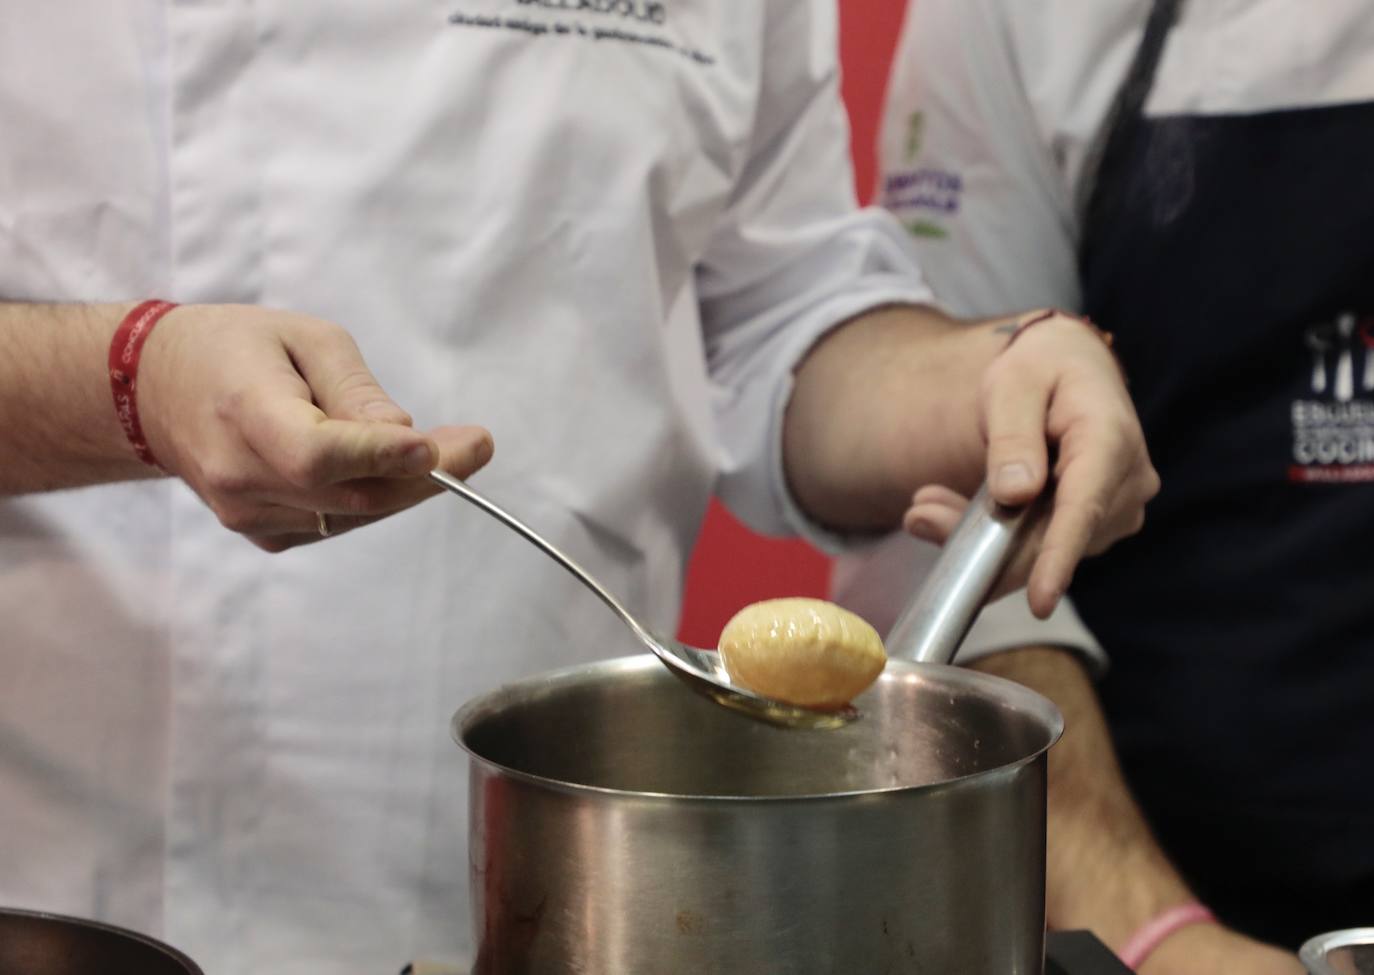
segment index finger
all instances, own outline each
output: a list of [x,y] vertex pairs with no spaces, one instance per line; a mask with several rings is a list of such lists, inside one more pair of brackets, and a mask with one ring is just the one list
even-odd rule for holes
[[410,425],[412,421],[408,413],[393,401],[370,371],[354,338],[344,328],[320,321],[312,321],[282,331],[281,337],[290,355],[292,363],[308,385],[315,401],[328,416],[341,419],[364,420]]
[[282,479],[296,488],[307,490],[352,479],[370,477],[413,477],[425,474],[439,462],[440,453],[434,440],[410,427],[397,423],[331,419],[312,403],[295,394],[285,396],[262,390],[243,406],[240,432],[251,449]]

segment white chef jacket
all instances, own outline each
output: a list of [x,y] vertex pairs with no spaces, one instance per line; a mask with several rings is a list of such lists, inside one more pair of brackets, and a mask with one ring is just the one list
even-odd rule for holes
[[[1035,307],[1078,308],[1081,300],[1077,275],[1078,211],[1085,160],[1139,45],[1151,0],[912,0],[895,54],[880,137],[881,198],[913,235],[924,271],[942,304],[958,314],[983,318]],[[1374,16],[1363,0],[1196,0],[1186,3],[1168,39],[1145,110],[1146,115],[1243,113],[1374,99]],[[866,552],[841,555],[832,578],[832,598],[862,613],[881,629],[889,627],[938,554],[933,545],[895,535]],[[1078,650],[1095,670],[1105,665],[1105,654],[1066,601],[1046,622],[1031,616],[1023,593],[1014,593],[985,607],[959,654],[961,663],[998,650],[1030,645],[1056,645]]]
[[[314,313],[349,327],[382,383],[421,425],[477,421],[493,430],[497,456],[475,482],[571,553],[657,628],[675,628],[683,566],[713,488],[760,531],[808,530],[783,486],[779,426],[794,363],[823,330],[873,305],[929,298],[902,232],[885,212],[856,210],[836,80],[835,13],[824,0],[471,0],[27,4],[0,28],[0,297],[13,300],[111,300],[159,295],[184,302],[243,301]],[[459,501],[441,499],[326,543],[271,557],[225,531],[184,485],[163,481],[0,501],[0,902],[103,918],[168,938],[215,975],[392,973],[413,957],[469,963],[465,757],[449,738],[448,719],[465,699],[514,677],[641,649],[600,603],[524,541]]]

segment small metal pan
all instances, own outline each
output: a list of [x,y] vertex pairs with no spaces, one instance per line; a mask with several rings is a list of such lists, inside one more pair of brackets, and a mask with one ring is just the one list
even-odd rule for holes
[[203,975],[202,970],[184,954],[153,939],[129,930],[93,921],[39,912],[0,908],[0,973],[7,975]]

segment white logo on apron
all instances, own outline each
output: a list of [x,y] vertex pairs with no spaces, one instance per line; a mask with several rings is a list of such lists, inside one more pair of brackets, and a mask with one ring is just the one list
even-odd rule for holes
[[1369,395],[1374,389],[1374,315],[1340,314],[1335,320],[1310,326],[1304,334],[1304,344],[1310,355],[1310,387],[1314,398],[1295,401],[1292,406],[1293,440],[1293,464],[1289,469],[1289,480],[1300,482],[1341,482],[1374,481],[1374,399]]

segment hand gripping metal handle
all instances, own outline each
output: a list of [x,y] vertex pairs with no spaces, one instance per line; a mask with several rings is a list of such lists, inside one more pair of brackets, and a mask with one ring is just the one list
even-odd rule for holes
[[1031,509],[1039,507],[1036,502],[1022,509],[1009,509],[992,500],[985,482],[971,501],[951,536],[947,539],[933,569],[893,627],[885,642],[889,657],[920,662],[950,663],[992,588],[1016,548]]

